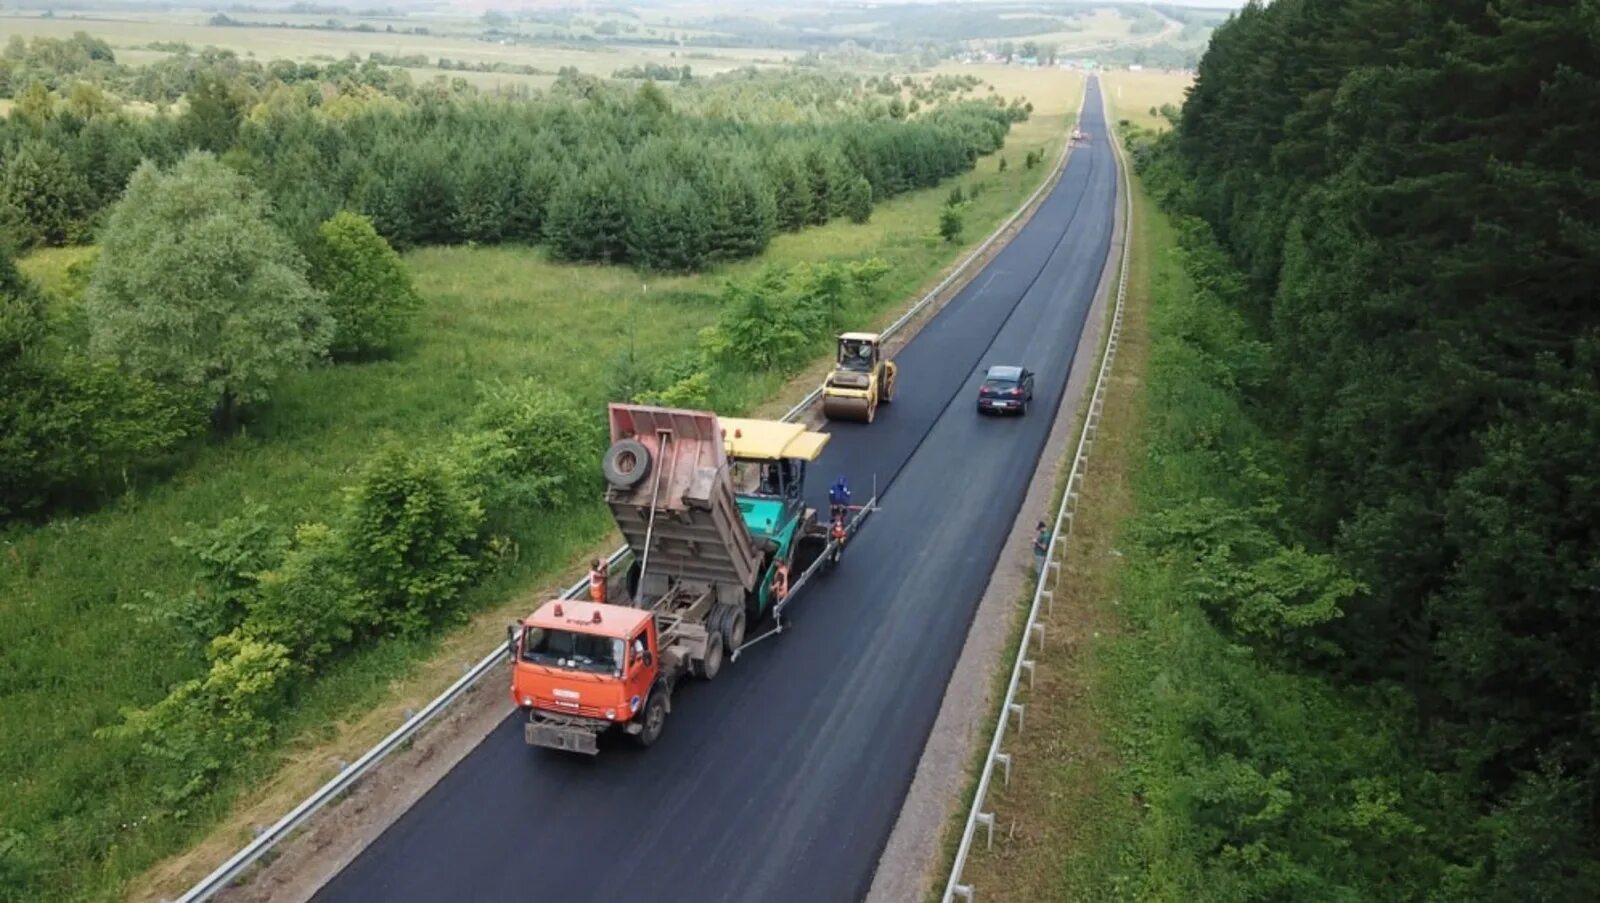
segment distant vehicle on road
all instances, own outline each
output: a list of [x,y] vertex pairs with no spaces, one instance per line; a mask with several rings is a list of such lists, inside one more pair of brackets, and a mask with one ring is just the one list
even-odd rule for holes
[[980,414],[997,413],[1012,413],[1023,415],[1027,413],[1034,394],[1034,374],[1025,368],[1018,366],[995,365],[989,368],[978,394],[977,409]]

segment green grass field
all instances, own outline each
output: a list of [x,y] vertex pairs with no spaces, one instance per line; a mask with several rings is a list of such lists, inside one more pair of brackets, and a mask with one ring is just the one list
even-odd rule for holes
[[1166,119],[1149,111],[1153,108],[1158,110],[1164,104],[1181,107],[1185,101],[1187,88],[1193,83],[1192,77],[1182,73],[1171,73],[1155,70],[1138,71],[1110,71],[1103,74],[1104,91],[1117,119],[1125,118],[1135,125],[1164,131],[1172,126]]
[[[406,255],[427,305],[414,338],[391,361],[320,369],[289,378],[238,438],[196,450],[171,479],[131,487],[124,497],[94,513],[0,535],[0,642],[7,650],[0,706],[0,778],[8,802],[0,811],[0,840],[14,832],[53,869],[48,899],[107,899],[124,895],[135,876],[211,832],[196,852],[181,854],[138,884],[153,895],[172,895],[247,836],[247,826],[274,818],[328,774],[325,767],[282,768],[285,761],[322,763],[353,754],[395,725],[395,712],[431,695],[459,674],[460,649],[474,657],[494,642],[506,615],[527,606],[529,596],[573,573],[573,561],[610,536],[604,510],[540,528],[513,565],[473,592],[469,605],[481,613],[467,629],[425,643],[382,642],[333,666],[300,701],[283,747],[253,759],[190,821],[146,820],[161,808],[124,750],[91,738],[93,729],[117,721],[120,707],[152,704],[203,664],[169,628],[138,617],[145,592],[161,598],[184,590],[191,568],[171,538],[235,513],[247,499],[265,502],[285,523],[327,517],[334,496],[373,451],[389,441],[425,444],[448,435],[473,406],[481,380],[534,377],[570,392],[588,407],[604,403],[613,362],[628,346],[647,358],[681,349],[716,318],[720,284],[772,263],[880,257],[890,265],[879,308],[853,312],[868,323],[915,294],[966,249],[940,241],[934,233],[949,184],[881,204],[867,225],[839,222],[779,238],[762,258],[701,275],[656,279],[623,268],[553,265],[540,251],[521,248],[426,248]],[[1071,73],[1039,69],[1025,91],[1037,108],[1032,120],[1015,126],[1004,151],[1010,169],[1000,174],[993,156],[956,182],[985,189],[966,212],[968,248],[1019,205],[1047,171],[1022,167],[1023,154],[1038,147],[1053,161],[1081,94],[1081,80]],[[54,292],[68,286],[66,268],[86,251],[72,249],[35,254],[22,261],[24,271]],[[737,392],[752,406],[785,388],[781,378],[753,378]]]

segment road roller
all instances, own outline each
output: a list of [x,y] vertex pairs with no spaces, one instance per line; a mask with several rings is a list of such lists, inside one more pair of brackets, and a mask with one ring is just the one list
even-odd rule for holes
[[881,335],[873,333],[849,332],[838,336],[836,366],[826,379],[823,389],[823,411],[829,420],[850,420],[869,423],[874,420],[878,406],[892,402],[896,380],[896,364],[884,359]]

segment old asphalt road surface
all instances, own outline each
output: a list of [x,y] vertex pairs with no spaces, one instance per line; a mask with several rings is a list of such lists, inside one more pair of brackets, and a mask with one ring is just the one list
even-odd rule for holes
[[[526,747],[520,717],[513,714],[316,896],[318,901],[766,901],[853,901],[863,897],[905,794],[978,603],[1050,429],[1112,238],[1116,172],[1096,85],[1090,85],[1082,123],[1092,140],[1072,153],[1064,176],[1024,229],[898,356],[901,373],[898,396],[873,425],[831,424],[832,441],[808,480],[816,505],[826,511],[826,487],[844,473],[860,501],[877,476],[883,504],[851,545],[837,571],[815,581],[793,605],[793,629],[750,650],[713,682],[682,685],[662,739],[648,751],[608,742],[594,759]],[[979,417],[974,394],[985,368],[996,363],[1026,365],[1037,373],[1035,411],[1024,419]]]

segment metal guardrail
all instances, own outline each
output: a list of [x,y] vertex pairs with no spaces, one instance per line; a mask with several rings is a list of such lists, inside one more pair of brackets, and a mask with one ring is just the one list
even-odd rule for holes
[[[291,810],[182,895],[177,903],[200,903],[213,897],[324,807],[347,791],[385,758],[414,738],[428,723],[455,702],[506,657],[501,643],[441,694]],[[1002,236],[1042,195],[1056,184],[1065,168],[1072,145],[1069,134],[1053,173],[977,248],[963,259],[945,278],[880,333],[885,336],[895,334],[937,298]],[[795,420],[821,396],[820,384],[783,415],[782,420]],[[564,599],[578,598],[587,590],[587,577],[572,585],[560,596]],[[629,556],[625,546],[613,552],[606,560],[610,572]]]
[[[1002,752],[1002,745],[1014,715],[1018,732],[1022,731],[1027,705],[1018,701],[1022,672],[1027,671],[1031,690],[1035,675],[1035,661],[1027,656],[1030,644],[1036,641],[1042,651],[1046,626],[1039,621],[1041,601],[1053,612],[1054,589],[1059,587],[1061,564],[1059,556],[1069,536],[1087,465],[1087,453],[1095,437],[1105,401],[1108,374],[1117,349],[1128,279],[1133,217],[1131,184],[1125,155],[1115,134],[1109,129],[1110,111],[1106,108],[1107,136],[1118,159],[1125,204],[1122,257],[1114,310],[1094,388],[1088,416],[1084,420],[1072,466],[1051,533],[1051,543],[1040,571],[1003,703],[943,895],[942,903],[951,903],[957,897],[970,903],[974,898],[974,887],[960,881],[979,825],[987,828],[987,846],[993,848],[995,813],[985,808],[996,765],[1002,766],[1005,783],[1009,784],[1013,761],[1010,753]],[[1102,108],[1107,105],[1102,93]]]

